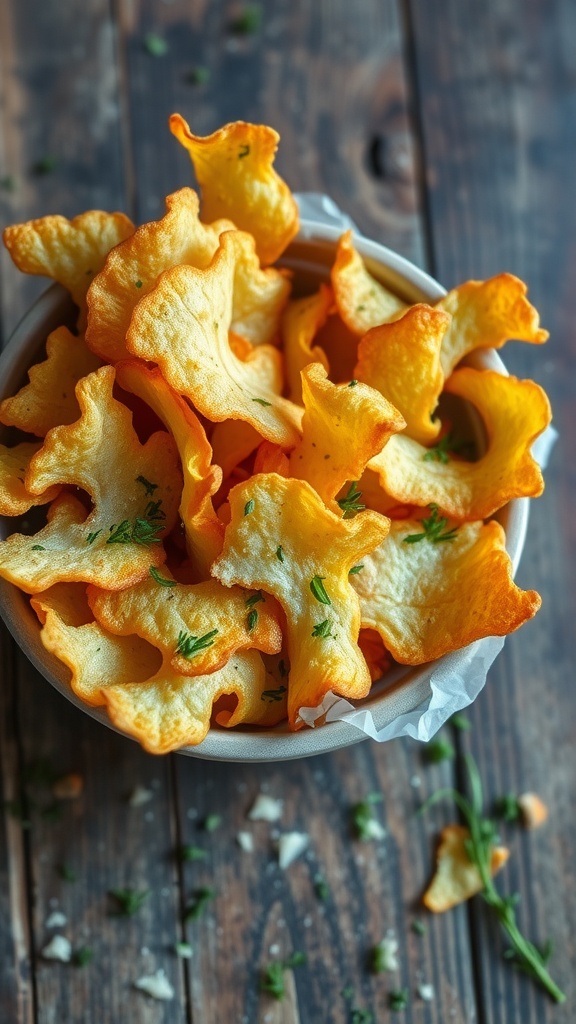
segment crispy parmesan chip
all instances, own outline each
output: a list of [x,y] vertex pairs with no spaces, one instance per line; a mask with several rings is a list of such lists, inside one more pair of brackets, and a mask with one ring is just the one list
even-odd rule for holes
[[[442,830],[440,843],[437,853],[437,862],[436,873],[423,898],[424,905],[433,912],[438,913],[445,911],[467,900],[482,891],[483,885],[477,866],[470,861],[465,844],[470,834],[466,827],[458,825],[449,825]],[[491,875],[496,874],[509,858],[509,850],[504,847],[494,847],[491,857]]]
[[440,353],[442,341],[450,322],[450,315],[424,304],[415,304],[395,321],[371,329],[361,340],[358,349],[358,362],[354,371],[354,377],[376,389],[399,410],[406,422],[406,435],[423,444],[434,441],[440,431],[440,421],[432,419],[442,388],[444,377],[440,364]]
[[139,303],[133,315],[127,341],[128,348],[134,355],[158,363],[164,376],[177,392],[188,397],[202,414],[215,421],[238,419],[249,422],[264,438],[289,447],[299,439],[300,410],[262,384],[262,376],[268,382],[270,359],[280,360],[279,352],[269,346],[258,346],[247,360],[238,359],[230,347],[228,333],[231,320],[233,285],[235,266],[240,251],[236,232],[224,232],[213,262],[205,271],[183,265],[167,271],[161,276],[155,289]]
[[302,405],[302,391],[301,372],[309,363],[320,362],[328,372],[329,368],[327,357],[322,349],[312,343],[321,327],[325,324],[333,303],[333,293],[328,286],[321,284],[318,292],[304,298],[293,300],[289,303],[283,315],[281,328],[289,396],[292,401]]
[[262,440],[261,436],[251,424],[238,420],[226,420],[214,425],[211,435],[211,441],[214,463],[221,467],[224,478],[228,477],[260,444]]
[[331,271],[331,280],[338,312],[346,325],[355,335],[361,336],[374,327],[394,319],[406,309],[406,304],[372,277],[368,272],[363,261],[354,246],[352,233],[351,229],[342,235],[338,243],[335,261]]
[[289,479],[272,473],[257,475],[230,491],[231,521],[226,530],[223,552],[212,568],[212,573],[228,587],[238,584],[259,588],[277,597],[286,617],[286,646],[291,665],[288,698],[288,716],[291,727],[296,729],[299,707],[318,705],[328,690],[353,698],[365,696],[371,685],[370,674],[357,643],[360,624],[359,604],[348,578],[349,569],[384,540],[388,530],[388,520],[372,512],[361,513],[351,520],[343,520],[328,510],[312,487],[304,481]]
[[25,479],[31,460],[41,447],[40,443],[34,442],[22,442],[10,448],[0,444],[0,515],[15,516],[21,515],[28,511],[32,506],[45,504],[53,500],[61,489],[57,486],[48,488],[44,493],[31,494],[26,490]]
[[391,667],[392,661],[389,653],[386,649],[380,636],[374,629],[362,628],[359,635],[358,643],[368,666],[371,678],[373,682],[380,680]]
[[255,237],[258,256],[263,264],[272,264],[281,254],[298,231],[298,208],[288,187],[272,168],[279,140],[279,134],[270,127],[239,122],[225,125],[208,137],[193,136],[186,121],[177,113],[170,117],[170,129],[181,144],[188,150],[202,194],[202,213],[204,221],[219,217],[230,218],[238,228],[251,234]]
[[421,519],[392,521],[389,534],[377,549],[364,557],[362,570],[350,578],[360,600],[362,626],[376,630],[395,659],[402,664],[416,665],[431,661],[484,637],[507,635],[533,616],[541,605],[539,595],[533,591],[522,591],[513,583],[511,561],[505,549],[505,533],[496,521],[465,523],[458,526],[453,540],[435,543],[425,537],[420,542],[406,543],[406,537],[423,534]]
[[427,460],[427,449],[403,434],[393,436],[381,453],[370,461],[369,468],[378,473],[383,490],[397,502],[422,506],[435,502],[446,513],[458,519],[475,520],[488,517],[513,498],[537,496],[543,492],[543,480],[541,471],[531,454],[532,444],[550,422],[550,406],[544,391],[532,381],[503,376],[493,371],[480,371],[465,367],[455,371],[444,386],[446,391],[470,402],[482,417],[487,437],[486,451],[477,462],[467,462],[450,459],[446,462]]
[[84,327],[86,314],[86,294],[94,276],[99,273],[110,250],[133,233],[135,225],[123,214],[98,211],[87,211],[71,220],[59,215],[50,216],[8,227],[4,231],[4,242],[16,266],[26,273],[52,278],[65,287],[80,310],[80,325]]
[[214,580],[192,585],[176,584],[166,569],[162,571],[163,585],[151,577],[118,593],[89,588],[89,602],[98,622],[112,633],[124,636],[135,633],[156,647],[173,670],[183,675],[197,675],[213,672],[223,667],[233,653],[253,648],[272,654],[280,651],[282,644],[282,634],[278,623],[276,606],[272,600],[237,587],[231,590]]
[[370,458],[383,448],[393,433],[403,429],[405,422],[396,409],[374,389],[364,384],[336,385],[327,380],[326,371],[320,363],[312,363],[302,371],[302,387],[305,410],[302,422],[302,439],[290,454],[290,476],[308,481],[328,505],[347,481],[358,480]]
[[30,493],[40,495],[53,484],[73,484],[87,492],[94,505],[88,515],[83,505],[69,495],[51,507],[48,525],[32,538],[14,534],[0,544],[0,574],[30,593],[41,591],[59,581],[93,582],[112,590],[127,586],[146,575],[151,564],[158,566],[166,559],[159,539],[175,524],[182,483],[176,448],[169,434],[158,431],[142,446],[133,430],[130,411],[111,396],[115,370],[104,366],[78,383],[76,393],[82,416],[73,424],[53,428],[48,434],[42,448],[32,457],[25,481]]
[[233,300],[231,330],[255,345],[267,345],[279,341],[281,318],[282,314],[290,295],[291,287],[290,272],[269,267],[261,270],[253,236],[245,232],[237,231],[235,237],[238,251],[234,277]]
[[463,357],[474,349],[483,347],[500,348],[507,340],[515,339],[538,344],[545,342],[549,336],[547,331],[539,327],[539,315],[526,298],[527,286],[520,280],[510,273],[503,273],[483,282],[469,281],[452,290],[437,304],[437,308],[447,311],[452,315],[452,321],[442,344],[441,361],[444,374],[447,378]]
[[200,579],[208,577],[211,563],[221,550],[223,538],[223,527],[214,510],[212,500],[222,481],[222,473],[218,466],[212,465],[212,451],[203,427],[198,418],[185,400],[175,393],[164,380],[158,369],[149,369],[133,360],[118,363],[116,368],[117,380],[121,387],[137,395],[147,403],[171,433],[179,452],[184,479],[184,484],[179,512],[185,528],[187,549],[192,565]]
[[58,328],[49,335],[46,344],[46,360],[31,367],[29,371],[29,382],[15,396],[5,399],[0,405],[0,422],[15,427],[43,438],[52,427],[73,422],[79,416],[79,409],[74,390],[78,381],[100,367],[100,361],[86,346],[83,338],[74,336],[65,326]]

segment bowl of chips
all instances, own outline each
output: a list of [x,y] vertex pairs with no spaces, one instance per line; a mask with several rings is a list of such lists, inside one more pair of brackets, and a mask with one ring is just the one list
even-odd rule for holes
[[5,241],[19,268],[58,280],[28,312],[0,360],[3,479],[0,608],[10,630],[41,673],[83,710],[158,754],[176,750],[210,759],[262,761],[301,757],[336,749],[361,740],[365,733],[329,708],[340,698],[363,710],[377,734],[428,704],[432,678],[467,676],[472,646],[516,629],[537,612],[539,596],[517,588],[512,578],[526,532],[527,504],[544,486],[530,447],[549,422],[549,405],[539,385],[509,377],[495,350],[512,338],[540,344],[546,337],[521,281],[507,273],[446,292],[437,282],[384,246],[329,225],[299,219],[293,198],[271,167],[277,136],[265,127],[235,124],[201,140],[175,115],[171,129],[191,153],[203,201],[188,187],[167,197],[165,216],[136,229],[123,215],[91,211],[74,219],[48,217],[6,230]]

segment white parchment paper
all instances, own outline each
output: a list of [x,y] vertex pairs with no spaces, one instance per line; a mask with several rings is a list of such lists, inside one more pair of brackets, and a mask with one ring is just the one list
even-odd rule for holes
[[[371,710],[356,707],[350,702],[329,691],[318,707],[301,707],[299,714],[301,719],[310,727],[325,716],[325,722],[342,721],[354,726],[374,740],[382,742],[406,735],[427,743],[452,715],[471,704],[484,686],[489,669],[504,646],[505,638],[489,637],[475,642],[466,648],[448,655],[429,666],[430,696],[413,711],[399,716],[381,729],[377,729]],[[327,196],[316,193],[301,193],[296,196],[302,218],[338,227],[344,231],[350,228],[362,238],[353,221]],[[550,454],[558,435],[554,428],[550,427],[536,440],[532,452],[543,470],[547,464]]]

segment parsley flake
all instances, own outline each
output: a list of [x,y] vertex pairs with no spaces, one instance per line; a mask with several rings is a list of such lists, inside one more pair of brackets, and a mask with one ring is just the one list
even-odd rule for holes
[[215,636],[219,633],[219,629],[214,629],[200,637],[193,636],[193,635],[184,631],[180,631],[177,642],[176,653],[181,655],[188,660],[193,657],[201,651],[213,645]]
[[323,902],[329,898],[330,894],[330,889],[328,883],[322,874],[317,874],[314,880],[314,890],[318,899]]
[[521,817],[521,810],[516,796],[510,793],[502,796],[495,801],[495,810],[496,816],[507,822],[517,822]]
[[117,916],[131,916],[138,912],[146,901],[150,894],[149,890],[137,890],[130,887],[125,889],[115,889],[109,890],[109,893],[117,903],[118,907],[116,912]]
[[214,899],[216,894],[214,889],[210,887],[201,887],[194,895],[193,901],[188,907],[185,912],[184,918],[186,922],[200,918],[206,909],[208,904]]
[[373,814],[373,805],[382,801],[382,795],[378,793],[370,793],[364,799],[353,806],[351,812],[351,819],[354,832],[357,838],[363,841],[369,841],[375,838],[382,838],[384,834],[382,827]]
[[424,936],[427,932],[427,926],[423,921],[419,919],[414,919],[411,924],[411,928],[414,933],[420,936]]
[[359,501],[362,495],[357,488],[357,482],[355,481],[350,483],[347,494],[342,498],[337,501],[343,513],[343,518],[348,518],[352,516],[357,512],[362,510],[367,506]]
[[[238,155],[238,159],[242,159],[249,155],[251,146],[246,144],[247,145],[243,145],[239,151]],[[271,403],[266,403],[269,404]]]
[[331,605],[331,601],[324,587],[323,580],[327,577],[321,577],[317,575],[313,577],[310,583],[310,590],[317,601],[325,605]]
[[429,448],[422,457],[423,461],[436,461],[444,464],[448,464],[451,454],[457,454],[472,455],[472,446],[470,442],[456,440],[450,431],[444,437],[439,440],[437,444]]
[[389,1004],[391,1010],[398,1011],[403,1010],[407,1008],[409,1001],[409,994],[408,989],[402,989],[400,990],[389,992]]
[[284,563],[285,561],[285,557],[282,545],[278,545],[276,552],[276,556],[280,562]]
[[349,571],[349,575],[354,575],[360,573],[364,567],[363,563],[357,565],[352,567]]
[[349,382],[348,387],[353,387],[357,385],[358,384],[358,380],[357,379],[353,379]]
[[244,516],[247,516],[253,512],[255,505],[254,499],[250,498],[246,503],[244,507]]
[[220,814],[212,813],[205,818],[203,822],[203,828],[205,832],[211,833],[217,830],[220,826],[222,822],[222,818]]
[[149,572],[150,576],[161,586],[167,588],[173,588],[177,586],[177,581],[163,577],[155,566],[149,566]]
[[143,283],[140,279],[135,282],[135,286],[137,289],[141,289],[143,285]]
[[255,402],[264,407],[270,407],[272,403],[261,398],[252,398],[252,401]]
[[264,602],[265,600],[261,590],[259,590],[253,595],[245,601],[247,607],[251,608],[255,605],[260,602]]
[[247,626],[248,632],[252,632],[256,626],[258,622],[258,612],[256,608],[252,608],[249,612],[247,618]]
[[154,33],[149,33],[144,37],[143,46],[146,52],[151,56],[157,58],[165,56],[169,50],[168,42],[160,36]]
[[185,81],[192,85],[202,85],[207,83],[210,79],[210,73],[209,69],[203,66],[196,66],[188,71],[185,76]]
[[72,963],[78,967],[85,967],[93,960],[93,949],[88,946],[81,946],[75,950],[72,956]]
[[31,550],[34,551],[44,551],[47,549],[41,545],[36,544],[32,546]]
[[284,973],[286,971],[306,964],[306,955],[300,951],[296,951],[284,961],[274,961],[265,968],[260,983],[260,990],[269,994],[278,1000],[282,1000],[285,994]]
[[87,545],[91,545],[102,531],[103,530],[99,529],[96,531],[88,533],[86,541]]
[[185,844],[179,848],[179,859],[184,862],[195,862],[205,860],[208,855],[207,851],[197,845],[191,844]]
[[459,731],[465,732],[470,730],[472,726],[471,722],[466,716],[459,712],[453,714],[449,720],[449,724]]
[[312,637],[329,638],[331,636],[330,632],[332,624],[330,620],[326,619],[321,622],[316,624],[313,629],[311,635]]
[[281,701],[283,699],[283,695],[287,692],[287,686],[282,685],[275,689],[266,690],[261,693],[261,700],[267,703],[272,703]]
[[439,737],[431,740],[425,746],[424,751],[425,759],[430,763],[437,764],[443,761],[455,759],[455,751],[451,742],[443,738]]
[[154,492],[158,487],[158,484],[148,481],[143,475],[139,475],[136,479],[136,481],[142,484],[145,488],[146,497],[153,496]]
[[256,4],[249,4],[243,10],[230,24],[231,31],[237,34],[244,35],[253,34],[259,30],[261,22],[262,11],[260,5]]
[[161,508],[162,500],[150,501],[146,507],[143,517],[136,517],[132,523],[128,520],[124,520],[118,525],[114,524],[110,529],[110,535],[105,543],[134,543],[142,545],[148,545],[161,542],[158,535],[163,529],[162,522],[167,516]]
[[429,502],[428,507],[431,511],[431,515],[421,520],[421,525],[423,528],[423,532],[409,535],[403,538],[403,543],[416,543],[426,539],[433,543],[446,542],[450,542],[456,539],[457,533],[457,527],[445,531],[448,521],[447,517],[438,517],[439,508],[437,504]]

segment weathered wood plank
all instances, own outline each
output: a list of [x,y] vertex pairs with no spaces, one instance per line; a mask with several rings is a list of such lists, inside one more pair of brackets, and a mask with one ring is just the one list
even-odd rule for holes
[[505,830],[513,845],[512,860],[502,877],[503,886],[523,892],[519,914],[528,934],[542,942],[549,934],[557,944],[551,971],[573,999],[559,1009],[501,960],[502,941],[497,940],[481,905],[473,909],[472,922],[482,954],[478,968],[483,1017],[488,1023],[521,1020],[528,1023],[573,1020],[576,895],[573,857],[574,827],[568,809],[576,780],[573,740],[576,717],[576,697],[572,683],[572,641],[574,616],[574,524],[571,512],[576,486],[570,453],[575,426],[572,392],[574,345],[571,312],[576,260],[573,170],[576,154],[574,135],[576,58],[567,42],[576,32],[576,10],[568,4],[507,0],[503,3],[439,4],[414,5],[413,10],[433,246],[437,275],[448,287],[469,277],[482,278],[506,269],[523,277],[552,337],[547,351],[510,344],[504,358],[515,373],[542,381],[550,395],[561,435],[548,475],[545,498],[533,504],[525,554],[518,578],[521,585],[540,590],[544,604],[536,620],[509,641],[474,712],[475,727],[467,742],[480,765],[489,801],[503,792],[538,791],[550,806],[550,824],[532,836]]

